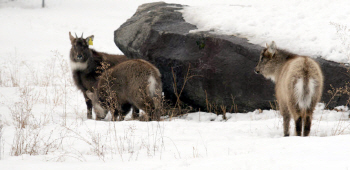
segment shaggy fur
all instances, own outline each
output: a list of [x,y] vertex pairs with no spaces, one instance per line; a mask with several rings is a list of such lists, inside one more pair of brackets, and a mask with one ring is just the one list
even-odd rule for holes
[[[269,45],[261,52],[260,60],[255,69],[256,72],[261,74],[265,77],[270,79],[276,83],[275,89],[277,101],[278,101],[280,112],[283,116],[284,132],[284,136],[289,136],[289,123],[292,115],[295,121],[296,135],[300,137],[303,129],[303,136],[308,136],[310,132],[313,111],[316,105],[321,99],[323,87],[323,75],[320,67],[318,63],[309,57],[296,55],[283,50],[277,49],[275,43],[273,42]],[[305,126],[302,126],[303,122]]]
[[[127,61],[115,66],[104,72],[98,82],[97,87],[94,93],[90,92],[86,93],[92,101],[94,108],[99,108],[99,110],[94,110],[100,119],[105,117],[108,111],[111,111],[114,121],[119,115],[125,116],[132,106],[134,111],[135,110],[141,109],[147,112],[148,109],[146,107],[150,106],[153,111],[160,107],[162,87],[161,75],[158,69],[150,63],[141,59],[136,59]],[[149,115],[152,119],[160,120],[159,113],[153,112],[153,115]],[[133,117],[137,115],[133,111]],[[120,115],[117,111],[121,111]]]
[[93,91],[93,85],[97,82],[98,78],[101,74],[101,70],[100,69],[102,61],[106,63],[111,67],[124,61],[128,60],[126,56],[122,55],[112,55],[105,53],[99,52],[95,50],[89,48],[88,41],[89,37],[93,39],[93,35],[88,37],[85,39],[81,36],[80,38],[72,36],[69,31],[69,36],[72,46],[70,52],[70,63],[74,81],[78,89],[82,91],[86,102],[87,108],[87,118],[92,120],[92,104],[90,99],[86,95],[87,90]]

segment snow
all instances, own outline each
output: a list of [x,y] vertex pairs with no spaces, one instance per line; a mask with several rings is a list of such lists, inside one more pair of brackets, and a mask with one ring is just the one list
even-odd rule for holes
[[197,26],[199,30],[194,30],[191,32],[204,31],[212,31],[216,33],[240,36],[248,39],[251,43],[260,45],[265,47],[265,43],[276,42],[278,47],[302,55],[306,55],[314,57],[322,56],[325,59],[344,63],[348,62],[350,54],[350,42],[347,37],[350,35],[349,27],[350,19],[350,1],[334,1],[330,0],[310,1],[305,1],[301,0],[291,1],[263,0],[265,1],[253,0],[241,1],[237,0],[233,0],[223,4],[189,6],[183,10],[185,20]]
[[[0,54],[0,123],[3,127],[0,134],[0,169],[78,169],[228,169],[349,169],[350,135],[349,109],[341,105],[335,110],[326,110],[324,104],[318,104],[314,114],[310,137],[283,137],[282,118],[276,110],[257,110],[246,113],[226,113],[227,120],[223,120],[223,116],[214,113],[196,112],[158,122],[148,122],[130,121],[110,122],[110,116],[102,121],[87,120],[84,99],[72,82],[68,57],[70,46],[68,32],[77,33],[79,37],[83,31],[85,36],[95,35],[93,49],[110,53],[121,53],[113,41],[113,32],[131,16],[140,4],[153,1],[140,0],[126,1],[104,0],[97,1],[89,0],[56,0],[46,1],[47,8],[42,9],[40,0],[12,1],[0,1],[0,43],[1,47]],[[295,52],[314,56],[321,55],[327,59],[338,61],[348,61],[342,46],[343,40],[339,35],[335,26],[328,23],[332,22],[345,25],[349,22],[349,2],[345,1],[298,1],[241,1],[235,0],[203,1],[199,0],[187,1],[166,1],[166,2],[192,5],[183,10],[186,20],[197,25],[198,29],[192,31],[211,31],[215,33],[237,35],[248,38],[250,42],[262,45],[273,40],[281,47]],[[14,156],[14,146],[21,146],[26,153]],[[294,128],[293,121],[290,129]]]

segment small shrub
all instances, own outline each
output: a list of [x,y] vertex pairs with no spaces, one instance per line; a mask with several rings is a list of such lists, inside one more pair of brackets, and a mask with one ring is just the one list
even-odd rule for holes
[[37,102],[39,98],[39,94],[34,92],[34,89],[29,87],[20,87],[19,89],[20,97],[20,101],[14,103],[13,105],[9,105],[8,107],[11,113],[12,118],[14,123],[17,128],[24,128],[28,125],[29,119],[33,117],[32,112],[33,107],[36,102]]

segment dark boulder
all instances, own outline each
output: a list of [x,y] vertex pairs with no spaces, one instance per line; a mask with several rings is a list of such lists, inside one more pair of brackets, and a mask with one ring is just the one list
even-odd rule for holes
[[[172,101],[176,101],[174,86],[178,94],[184,86],[180,97],[181,101],[195,108],[207,111],[211,106],[220,110],[221,106],[225,106],[227,110],[242,112],[251,111],[255,109],[269,109],[274,103],[274,84],[269,80],[264,79],[262,75],[256,75],[253,71],[258,61],[260,52],[264,48],[250,43],[245,39],[229,35],[219,35],[208,32],[189,33],[190,30],[196,29],[196,26],[188,23],[183,19],[181,12],[178,12],[185,6],[177,4],[168,4],[160,2],[141,5],[133,16],[129,19],[115,31],[114,41],[121,51],[130,58],[141,58],[149,61],[157,66],[162,74],[163,88],[165,96]],[[338,63],[328,61],[318,58],[318,62],[320,62],[325,76],[325,88],[322,100],[327,104],[331,97],[327,92],[330,88],[330,83],[335,87],[345,86],[345,82],[350,79],[346,74],[347,69]],[[337,96],[330,106],[342,105],[346,104],[347,96]]]

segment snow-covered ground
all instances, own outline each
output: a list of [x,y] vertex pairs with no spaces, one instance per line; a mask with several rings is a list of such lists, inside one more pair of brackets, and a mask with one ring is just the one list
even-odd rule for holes
[[[271,110],[257,111],[246,113],[227,113],[227,121],[212,113],[193,113],[169,120],[158,122],[125,121],[119,122],[86,120],[86,110],[83,97],[72,83],[68,60],[70,45],[68,34],[69,30],[80,35],[83,31],[85,36],[95,34],[94,49],[111,53],[121,53],[113,41],[113,32],[134,13],[140,4],[154,1],[138,0],[126,1],[104,0],[97,1],[89,0],[54,0],[46,1],[47,8],[41,9],[41,0],[18,0],[12,1],[2,0],[0,4],[0,130],[0,169],[106,169],[349,169],[350,142],[350,125],[347,108],[339,106],[338,111],[324,110],[324,104],[319,104],[315,112],[310,137],[283,137],[282,120],[277,111]],[[262,44],[274,40],[278,46],[297,52],[314,56],[319,55],[335,61],[347,61],[344,48],[347,44],[346,36],[340,37],[336,27],[329,22],[348,26],[350,6],[347,1],[332,1],[328,0],[312,1],[243,1],[233,0],[205,1],[199,0],[185,1],[167,1],[168,2],[192,5],[183,11],[186,20],[197,25],[200,30],[210,30],[216,33],[232,34],[246,37],[253,43]],[[291,121],[291,129],[295,128]]]

